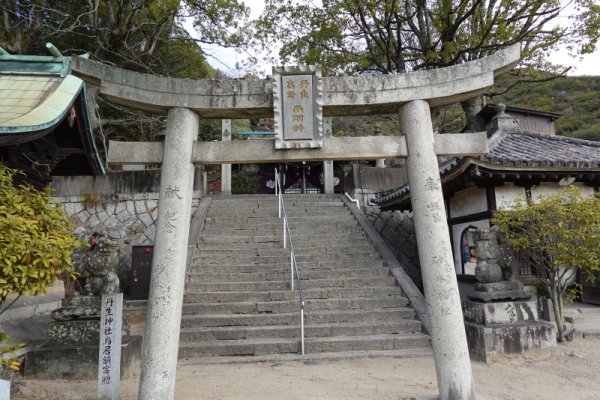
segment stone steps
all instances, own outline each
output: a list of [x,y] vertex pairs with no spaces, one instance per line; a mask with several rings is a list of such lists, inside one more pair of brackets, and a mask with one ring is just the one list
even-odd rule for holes
[[[291,272],[289,267],[275,271],[261,272],[204,272],[203,267],[194,267],[189,277],[190,282],[207,283],[238,282],[282,281],[291,279]],[[347,278],[362,278],[367,277],[371,278],[391,276],[389,269],[381,267],[382,268],[346,268],[343,275]],[[325,279],[338,271],[324,270],[320,269],[303,269],[302,274],[302,283],[304,280]]]
[[[298,326],[282,325],[273,325],[264,327],[243,326],[237,327],[233,326],[221,327],[199,327],[185,328],[181,329],[180,341],[185,342],[224,340],[258,339],[266,336],[272,338],[292,338],[298,335]],[[415,320],[402,320],[390,322],[376,322],[370,321],[366,323],[347,322],[305,325],[305,333],[307,337],[352,336],[420,333],[421,323]]]
[[[220,272],[227,273],[232,273],[237,272],[241,273],[264,272],[276,272],[284,270],[290,271],[289,260],[287,265],[271,264],[249,264],[193,265],[191,268],[191,274],[200,273],[216,273]],[[336,273],[343,273],[349,270],[356,269],[363,269],[366,267],[373,269],[383,268],[384,264],[382,260],[369,260],[368,262],[362,263],[349,263],[345,261],[308,261],[298,262],[298,269],[303,271],[302,275],[304,278],[304,271],[319,270],[344,270]]]
[[[261,314],[210,314],[204,315],[186,314],[182,315],[181,327],[207,327],[230,326],[256,326],[279,325],[288,325],[299,326],[299,305],[296,312],[271,314],[267,313]],[[414,319],[415,315],[414,310],[408,307],[366,310],[322,310],[306,312],[305,319],[305,324],[317,324],[347,322],[351,323],[362,322],[367,322],[385,320],[390,321],[407,318]]]
[[[230,314],[234,314],[289,313],[298,311],[299,305],[297,300],[284,300],[282,301],[249,302],[213,303],[186,303],[183,307],[183,315]],[[314,311],[323,310],[338,310],[342,309],[351,310],[356,310],[376,308],[396,308],[400,305],[405,307],[408,306],[408,300],[399,295],[382,298],[318,299],[306,300],[306,308]]]
[[[192,281],[188,282],[186,289],[191,291],[204,292],[225,292],[229,291],[233,292],[248,291],[281,290],[290,289],[290,280],[282,280],[284,281],[242,282],[199,283]],[[396,280],[391,276],[386,277],[362,278],[334,279],[301,279],[301,285],[303,289],[336,287],[347,288],[372,287],[385,286],[393,286]]]
[[[262,248],[258,246],[251,248],[240,249],[233,247],[221,249],[209,249],[203,248],[201,252],[196,251],[196,258],[200,255],[212,257],[235,257],[252,255],[253,256],[262,256],[285,255],[289,253],[289,249],[284,249],[281,244],[276,247]],[[295,251],[303,255],[311,255],[318,256],[324,254],[337,254],[341,251],[345,254],[354,254],[377,253],[373,246],[369,245],[343,246],[336,247],[332,245],[327,245],[319,248],[317,243],[314,247],[299,247],[294,244]]]
[[392,350],[347,351],[341,351],[321,353],[307,353],[303,355],[298,353],[272,354],[257,356],[249,356],[251,355],[222,357],[180,358],[178,362],[181,365],[200,365],[223,364],[262,363],[270,362],[271,363],[293,362],[295,361],[307,363],[315,363],[326,360],[330,361],[354,359],[362,359],[383,357],[390,358],[402,358],[431,357],[433,353],[430,347],[421,347],[407,348]]
[[[179,358],[189,358],[211,356],[252,356],[279,353],[299,353],[300,343],[297,338],[262,338],[256,339],[198,342],[191,344],[184,344],[179,347]],[[429,337],[423,334],[407,334],[405,335],[383,335],[316,337],[305,340],[305,351],[313,353],[335,352],[350,349],[366,351],[371,350],[390,350],[403,349],[409,347],[428,347]]]
[[[202,254],[192,257],[192,265],[196,266],[221,265],[242,265],[265,264],[274,264],[283,265],[291,263],[288,255],[284,255],[240,256],[224,254],[220,256],[216,255],[206,255]],[[332,261],[343,262],[367,262],[380,259],[377,253],[341,254],[328,253],[311,255],[312,254],[305,255],[297,251],[295,258],[298,263],[305,262],[312,262],[316,257],[322,262]]]
[[[179,358],[182,363],[202,363],[295,358],[300,348],[300,296],[298,290],[291,291],[289,249],[282,249],[282,220],[277,217],[278,207],[275,195],[213,198],[188,276],[182,314]],[[305,349],[310,357],[330,358],[384,355],[401,357],[414,354],[431,355],[429,337],[421,333],[422,327],[387,267],[338,195],[312,196],[286,196],[286,204],[304,298],[305,332]]]
[[[283,233],[283,226],[281,225],[276,227],[261,229],[238,229],[216,228],[205,228],[203,234],[207,235],[226,236],[279,236],[280,240]],[[333,227],[326,225],[322,226],[311,226],[291,227],[290,231],[295,239],[296,235],[300,238],[314,235],[315,234],[329,234]],[[341,231],[344,235],[353,234],[351,233],[359,234],[363,232],[354,224],[355,226],[341,227],[337,230]]]
[[[298,291],[293,291],[285,290],[248,291],[246,292],[209,292],[201,293],[188,291],[185,295],[185,303],[195,303],[234,302],[250,301],[259,302],[289,300],[299,301],[299,295]],[[364,288],[318,288],[304,289],[303,294],[305,299],[321,299],[336,298],[340,299],[351,298],[369,298],[376,297],[383,298],[390,296],[398,295],[399,292],[397,287],[390,287]]]
[[[208,244],[230,245],[232,243],[250,243],[254,245],[265,243],[276,243],[282,246],[282,232],[276,234],[266,235],[219,235],[213,234],[209,236],[202,236],[199,241],[199,245]],[[324,242],[333,243],[338,242],[347,243],[347,241],[362,241],[366,240],[366,235],[362,232],[353,232],[349,233],[341,232],[336,233],[316,234],[298,234],[294,235],[294,243],[319,243]]]

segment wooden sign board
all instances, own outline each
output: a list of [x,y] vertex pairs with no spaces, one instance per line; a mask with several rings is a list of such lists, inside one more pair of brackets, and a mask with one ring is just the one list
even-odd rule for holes
[[275,135],[275,149],[318,148],[323,146],[322,106],[321,91],[321,71],[319,66],[287,66],[285,67],[273,67],[273,99]]

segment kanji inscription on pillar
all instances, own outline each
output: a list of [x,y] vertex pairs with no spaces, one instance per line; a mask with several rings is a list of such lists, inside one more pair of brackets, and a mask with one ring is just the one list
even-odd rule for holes
[[285,67],[274,67],[273,72],[273,82],[276,149],[305,148],[315,148],[322,147],[323,138],[322,117],[321,86],[321,77],[320,66],[287,66]]
[[106,294],[102,295],[102,302],[100,328],[98,379],[98,399],[107,400],[119,400],[121,347],[122,325],[122,315],[123,293],[116,294]]

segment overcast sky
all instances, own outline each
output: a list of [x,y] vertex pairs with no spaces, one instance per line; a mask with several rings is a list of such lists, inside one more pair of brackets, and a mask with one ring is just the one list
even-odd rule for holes
[[[584,56],[581,60],[571,57],[566,50],[554,53],[550,57],[554,62],[573,67],[568,74],[569,76],[579,75],[600,75],[600,46],[594,53]],[[214,46],[205,49],[209,55],[208,60],[212,66],[223,71],[233,77],[238,77],[243,73],[235,69],[236,63],[245,60],[247,56],[243,53],[238,53],[233,49],[227,49]],[[257,18],[261,13],[264,7],[264,0],[244,0],[244,2],[251,10],[251,19]],[[270,72],[271,65],[265,65],[261,68],[263,72]],[[568,23],[568,17],[561,17],[559,22]]]

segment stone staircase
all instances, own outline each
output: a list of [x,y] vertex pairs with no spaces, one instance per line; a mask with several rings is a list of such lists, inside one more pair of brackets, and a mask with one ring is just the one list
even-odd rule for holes
[[179,356],[181,363],[231,362],[380,356],[418,356],[431,354],[429,337],[421,332],[421,324],[374,247],[369,242],[349,210],[337,195],[286,195],[285,199],[305,300],[305,356],[300,355],[300,315],[299,292],[290,290],[290,263],[288,251],[282,247],[282,220],[277,217],[277,198],[273,195],[249,195],[214,198],[211,202],[187,282],[182,315]]
[[567,321],[572,323],[574,327],[574,335],[577,337],[582,337],[586,338],[593,337],[600,337],[600,305],[587,304],[578,302],[574,302],[566,307],[564,310],[564,316]]

